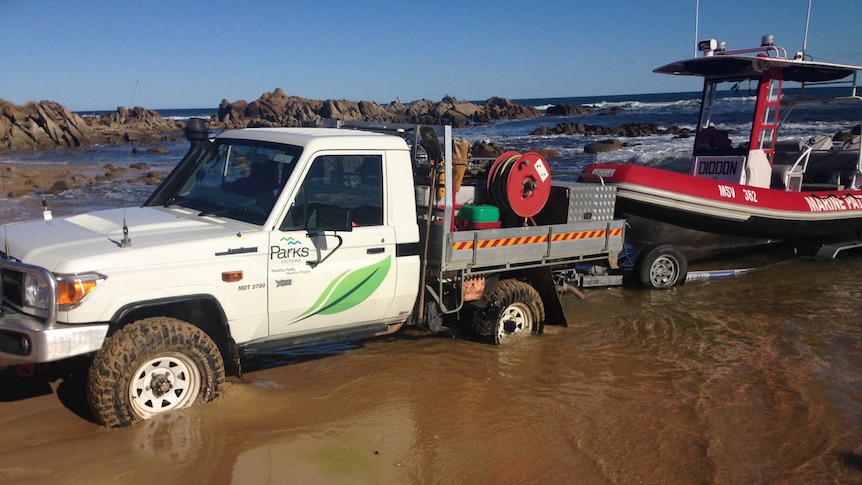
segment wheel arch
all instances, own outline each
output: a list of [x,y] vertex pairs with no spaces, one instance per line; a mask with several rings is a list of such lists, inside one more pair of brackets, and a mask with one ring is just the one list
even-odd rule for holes
[[543,299],[536,288],[526,280],[514,277],[510,274],[506,274],[507,278],[502,278],[491,286],[487,298],[483,296],[482,300],[486,300],[481,307],[476,307],[471,314],[471,329],[474,334],[485,339],[494,344],[502,344],[509,334],[524,333],[528,328],[530,333],[537,334],[542,334],[546,317]]
[[186,322],[199,328],[209,335],[217,345],[222,355],[226,372],[230,375],[242,376],[237,346],[231,335],[224,310],[220,303],[214,296],[207,294],[198,294],[156,299],[132,303],[122,306],[113,316],[108,334],[112,334],[121,328],[133,322],[152,317],[170,317]]
[[536,267],[538,268],[523,269],[494,273],[487,276],[486,284],[481,298],[471,303],[476,307],[482,308],[489,304],[491,295],[495,288],[503,281],[513,279],[526,283],[533,287],[538,293],[544,306],[545,315],[544,323],[555,325],[567,326],[568,322],[559,297],[554,281],[552,269],[548,267]]
[[545,266],[508,272],[501,275],[501,279],[516,279],[527,283],[537,291],[542,300],[545,312],[544,324],[567,326],[568,322],[559,297],[554,280],[551,267]]

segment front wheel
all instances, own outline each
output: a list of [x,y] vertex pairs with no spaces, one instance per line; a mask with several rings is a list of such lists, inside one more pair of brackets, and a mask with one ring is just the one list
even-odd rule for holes
[[105,345],[97,352],[89,371],[88,400],[93,415],[100,424],[111,427],[120,427],[173,410],[187,407],[197,402],[206,402],[216,398],[225,379],[224,364],[218,348],[209,336],[202,330],[185,322],[170,318],[156,317],[138,321],[119,330],[106,340]]
[[537,334],[543,331],[545,315],[544,305],[538,292],[527,283],[511,279],[501,281],[491,294],[488,306],[477,312],[474,317],[474,328],[478,334],[487,337],[495,344],[501,344],[515,336]]
[[651,289],[669,289],[684,283],[687,275],[687,263],[684,254],[675,246],[668,244],[658,244],[646,247],[638,256],[635,267],[639,280],[644,287]]

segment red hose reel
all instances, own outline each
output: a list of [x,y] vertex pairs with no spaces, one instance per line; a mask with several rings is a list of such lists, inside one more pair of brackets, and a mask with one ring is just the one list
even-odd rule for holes
[[492,165],[488,172],[487,188],[490,201],[501,209],[525,218],[534,216],[540,212],[547,202],[551,191],[551,173],[549,164],[541,155],[531,152],[522,154],[515,151],[508,151],[499,156]]

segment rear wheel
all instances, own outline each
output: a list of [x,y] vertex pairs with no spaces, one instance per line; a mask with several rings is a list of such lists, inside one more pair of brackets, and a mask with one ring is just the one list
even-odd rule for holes
[[675,246],[668,244],[658,244],[644,248],[637,257],[635,270],[641,284],[645,287],[651,289],[669,289],[684,283],[687,275],[687,263],[684,254]]
[[501,344],[518,335],[527,335],[540,333],[543,331],[545,315],[544,305],[538,292],[527,283],[511,279],[501,281],[492,292],[488,306],[481,310],[476,312],[474,316],[474,328],[479,335],[487,337],[495,344]]
[[112,427],[120,427],[170,411],[187,407],[197,402],[206,402],[216,398],[225,378],[224,364],[218,348],[207,334],[193,325],[172,318],[156,317],[138,321],[119,330],[111,336],[97,353],[89,370],[88,399],[93,415],[100,424]]

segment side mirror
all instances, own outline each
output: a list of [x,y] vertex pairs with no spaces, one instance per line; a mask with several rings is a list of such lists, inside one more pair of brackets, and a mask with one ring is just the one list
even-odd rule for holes
[[313,268],[322,263],[338,250],[343,244],[343,239],[337,232],[352,232],[352,211],[346,208],[326,205],[316,209],[316,225],[311,225],[307,228],[309,237],[320,236],[327,237],[324,231],[334,231],[336,233],[328,237],[335,237],[338,243],[332,250],[321,259],[313,261],[307,261],[307,264]]
[[315,220],[316,224],[307,228],[311,231],[315,230],[328,231],[351,232],[353,227],[352,220],[352,210],[347,208],[326,205],[318,207]]

